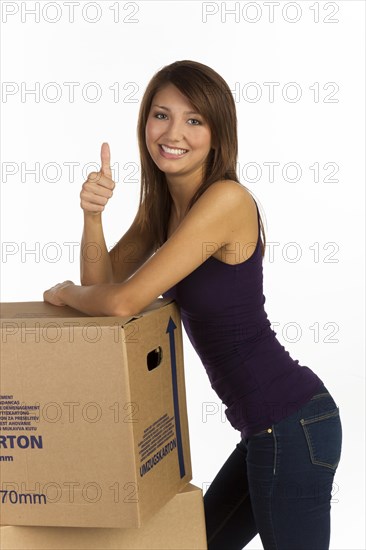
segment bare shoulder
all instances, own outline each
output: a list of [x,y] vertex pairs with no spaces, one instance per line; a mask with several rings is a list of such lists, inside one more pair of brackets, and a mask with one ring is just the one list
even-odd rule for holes
[[217,259],[225,263],[234,264],[240,263],[251,257],[242,253],[250,249],[250,253],[254,252],[255,244],[259,236],[258,231],[258,223],[256,203],[250,192],[241,184],[233,180],[220,180],[211,185],[212,189],[210,199],[216,202],[217,205],[225,203],[227,212],[230,212],[225,221],[227,232],[230,236],[227,243],[222,246],[213,256]]
[[215,190],[216,193],[224,193],[230,196],[239,196],[239,194],[249,194],[243,185],[238,182],[234,180],[226,179],[221,180],[217,180],[206,190]]
[[240,183],[234,180],[225,179],[227,180],[218,180],[207,189],[215,189],[217,193],[225,193],[228,197],[232,197],[244,200],[252,201],[254,206],[254,204],[252,196],[246,188]]
[[242,223],[243,221],[242,215],[245,214],[250,218],[256,218],[256,206],[252,194],[241,184],[234,180],[219,180],[214,183],[205,191],[204,195],[208,194],[206,199],[212,202],[220,201],[225,201],[226,204],[233,206],[233,214],[234,216],[236,211]]

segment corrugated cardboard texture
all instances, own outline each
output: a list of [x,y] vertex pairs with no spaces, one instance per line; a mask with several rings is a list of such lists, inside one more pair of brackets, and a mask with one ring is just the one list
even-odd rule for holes
[[[68,306],[64,306],[60,307],[51,305],[47,302],[4,302],[0,304],[0,319],[29,318],[40,318],[44,317],[59,318],[65,318],[84,317],[90,320],[90,316]],[[168,298],[158,298],[146,307],[142,313],[145,314],[148,312],[158,309],[171,302],[172,300]],[[141,314],[135,316],[123,317],[118,317],[121,321],[122,325],[126,323],[130,318],[139,317]],[[98,318],[107,321],[108,318],[104,317]],[[114,316],[112,319],[116,319]]]
[[[0,394],[0,448],[2,456],[0,478],[3,502],[1,506],[0,524],[78,527],[139,527],[192,479],[183,366],[183,353],[180,315],[176,304],[167,300],[158,300],[138,316],[125,319],[113,317],[78,317],[71,308],[61,308],[42,303],[3,304]],[[24,407],[28,409],[9,412],[5,407]]]
[[183,490],[174,497],[142,527],[138,529],[104,529],[48,527],[0,527],[0,550],[123,550],[127,549],[150,550],[206,550],[207,548],[202,490],[189,483]]

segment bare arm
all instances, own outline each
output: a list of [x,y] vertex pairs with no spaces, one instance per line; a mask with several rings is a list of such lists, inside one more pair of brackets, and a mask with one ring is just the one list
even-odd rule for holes
[[89,285],[105,283],[120,283],[125,281],[138,269],[142,266],[145,262],[154,252],[153,242],[149,231],[142,231],[136,222],[137,215],[127,231],[108,253],[104,237],[101,218],[96,216],[90,217],[84,216],[84,227],[81,245],[80,264],[81,284],[86,286]]
[[112,282],[116,283],[120,283],[124,282],[140,268],[150,257],[154,252],[154,247],[152,238],[150,232],[147,230],[142,231],[141,227],[136,223],[137,213],[134,221],[128,230],[114,247],[110,250],[109,255],[112,267]]
[[80,195],[82,208],[84,212],[84,227],[81,241],[80,260],[80,277],[81,285],[86,286],[109,283],[122,282],[129,278],[153,253],[153,243],[148,231],[142,232],[136,222],[136,216],[130,228],[109,253],[107,249],[102,224],[102,213],[108,201],[112,197],[115,183],[112,179],[112,174],[110,164],[110,150],[108,144],[104,143],[101,149],[101,169],[99,173],[94,172],[90,173],[87,180],[83,185]]
[[100,172],[93,172],[89,174],[87,179],[84,183],[80,195],[80,205],[84,213],[84,227],[81,241],[80,260],[80,279],[82,285],[89,285],[113,282],[113,275],[111,261],[107,249],[104,236],[102,224],[102,213],[108,201],[112,196],[115,183],[112,179],[112,173],[110,163],[110,149],[108,143],[103,143],[101,149],[101,167]]
[[[193,271],[222,246],[232,240],[232,236],[238,225],[238,220],[242,218],[242,209],[243,193],[235,182],[217,182],[209,187],[195,203],[176,230],[154,255],[150,258],[125,282],[110,284],[99,284],[87,287],[79,287],[66,282],[46,292],[45,299],[57,305],[68,305],[90,315],[126,316],[140,312],[155,299]],[[214,251],[212,246],[206,254],[206,243],[215,244]]]
[[111,260],[106,245],[103,230],[101,216],[93,215],[84,212],[84,227],[81,241],[80,260],[80,280],[82,285],[91,285],[101,283],[108,283],[113,282],[113,273]]

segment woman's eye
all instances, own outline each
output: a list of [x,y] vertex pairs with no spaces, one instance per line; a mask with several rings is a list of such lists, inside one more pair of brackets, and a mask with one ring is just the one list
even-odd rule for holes
[[[165,113],[156,112],[153,116],[159,120],[165,120],[167,116]],[[190,125],[200,125],[203,123],[197,119],[190,118],[188,121]]]

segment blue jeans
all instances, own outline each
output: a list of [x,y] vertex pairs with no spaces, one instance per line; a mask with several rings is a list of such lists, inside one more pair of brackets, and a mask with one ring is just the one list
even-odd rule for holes
[[328,390],[322,385],[315,395],[298,411],[264,430],[240,441],[212,482],[204,496],[208,550],[240,550],[259,533],[264,550],[328,550],[330,538],[330,515],[333,480],[341,455],[342,431],[339,409]]

